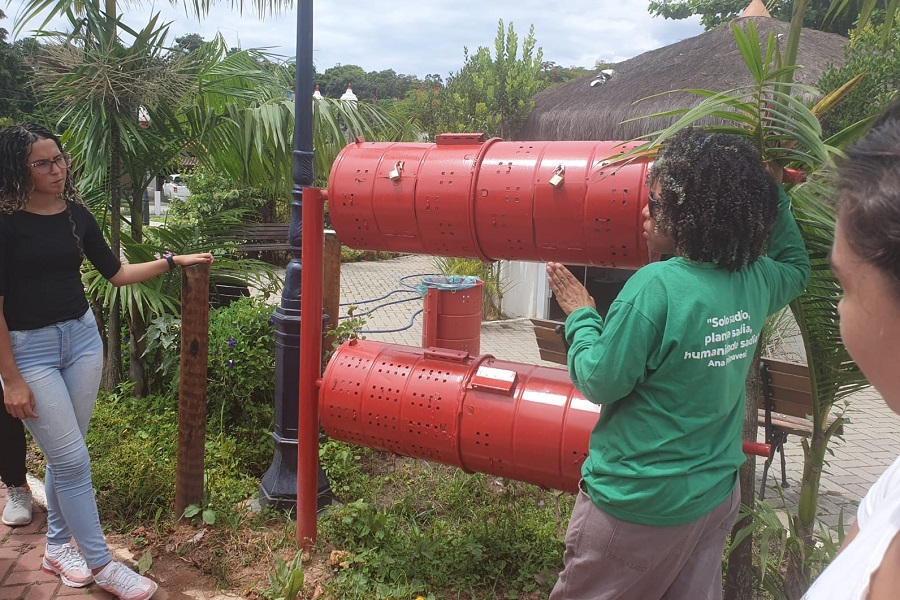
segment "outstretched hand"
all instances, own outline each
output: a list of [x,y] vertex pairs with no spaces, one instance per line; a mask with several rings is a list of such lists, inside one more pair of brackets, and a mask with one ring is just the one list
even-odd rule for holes
[[183,267],[205,263],[210,265],[213,261],[213,255],[209,253],[199,253],[195,254],[175,255],[172,257],[176,265]]
[[551,289],[561,309],[568,315],[578,309],[586,306],[596,309],[595,302],[586,289],[574,276],[571,272],[561,264],[550,262],[547,266],[548,281]]

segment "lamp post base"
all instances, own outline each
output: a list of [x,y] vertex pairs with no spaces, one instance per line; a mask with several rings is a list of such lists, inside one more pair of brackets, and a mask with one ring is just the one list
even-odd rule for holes
[[[289,511],[293,514],[296,510],[297,496],[297,439],[284,439],[273,433],[276,447],[272,463],[267,471],[263,476],[259,488],[259,505],[265,507],[271,507],[280,511]],[[318,472],[317,499],[317,509],[321,510],[333,503],[334,497],[328,479],[320,466]]]

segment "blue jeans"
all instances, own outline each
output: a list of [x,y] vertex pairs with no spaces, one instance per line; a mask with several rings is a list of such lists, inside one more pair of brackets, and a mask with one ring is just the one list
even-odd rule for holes
[[82,318],[63,322],[33,330],[9,331],[12,350],[18,369],[34,395],[36,419],[26,419],[24,423],[45,456],[47,464],[45,482],[48,513],[47,541],[51,544],[65,544],[74,537],[90,568],[98,568],[109,562],[111,557],[102,532],[92,484],[89,455],[84,439],[97,396],[103,368],[103,347],[92,312],[88,310]]

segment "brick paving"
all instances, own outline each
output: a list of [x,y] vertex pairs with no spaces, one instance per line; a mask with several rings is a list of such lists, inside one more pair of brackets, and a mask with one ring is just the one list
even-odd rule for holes
[[[856,394],[850,399],[847,414],[850,420],[843,439],[832,442],[833,455],[829,459],[821,483],[819,519],[834,528],[843,509],[845,522],[851,522],[862,495],[900,453],[900,419],[887,408],[877,392],[870,388]],[[403,277],[435,273],[435,268],[430,257],[407,256],[389,261],[344,264],[342,268],[342,302],[357,304],[356,315],[384,303],[405,298],[413,300],[375,309],[367,318],[364,335],[368,339],[400,344],[421,345],[421,315],[413,315],[422,308],[422,300],[414,293],[398,293],[378,302],[362,303],[398,289],[408,289],[400,283]],[[34,522],[27,527],[13,528],[0,524],[0,600],[49,600],[73,596],[89,595],[98,600],[113,598],[109,594],[92,586],[82,589],[67,588],[56,577],[43,573],[40,568],[46,525],[46,512],[36,506]],[[548,366],[559,366],[540,360],[530,323],[526,318],[484,323],[482,327],[481,351],[506,360]],[[788,488],[782,491],[787,506],[796,506],[799,481],[802,474],[802,449],[798,439],[792,436],[786,445]],[[767,489],[767,500],[777,507],[783,503],[776,487],[782,477],[777,459],[771,469]],[[0,485],[0,506],[5,505],[6,490]],[[414,286],[422,277],[411,277],[406,282]],[[167,595],[162,589],[154,598],[163,600]]]
[[[41,569],[41,565],[46,533],[46,512],[42,506],[35,505],[32,523],[24,527],[12,528],[0,523],[0,600],[47,600],[89,595],[93,600],[111,600],[115,597],[93,585],[86,588],[71,588],[62,584],[58,576],[45,573]],[[0,506],[5,506],[6,496],[6,488],[0,485]]]

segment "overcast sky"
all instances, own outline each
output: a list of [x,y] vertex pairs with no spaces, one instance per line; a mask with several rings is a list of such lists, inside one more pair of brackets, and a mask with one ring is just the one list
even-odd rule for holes
[[[367,71],[392,70],[421,77],[433,73],[445,77],[463,65],[463,48],[492,47],[499,19],[513,23],[521,41],[533,23],[538,46],[543,47],[544,59],[565,66],[593,67],[597,60],[615,62],[702,33],[698,18],[682,21],[671,21],[650,17],[646,10],[647,0],[567,0],[552,3],[544,0],[343,0],[320,0],[314,3],[314,62],[319,73],[336,64],[355,64]],[[296,12],[293,8],[286,13],[261,19],[251,13],[240,15],[223,6],[216,7],[201,21],[166,2],[142,2],[139,9],[120,2],[126,23],[135,28],[145,25],[152,11],[160,12],[164,20],[171,21],[170,41],[186,33],[198,33],[208,40],[220,32],[231,46],[265,48],[287,57],[295,54]],[[11,31],[21,2],[13,0],[7,8],[0,4],[8,17],[0,25]],[[40,24],[35,20],[22,35]]]

